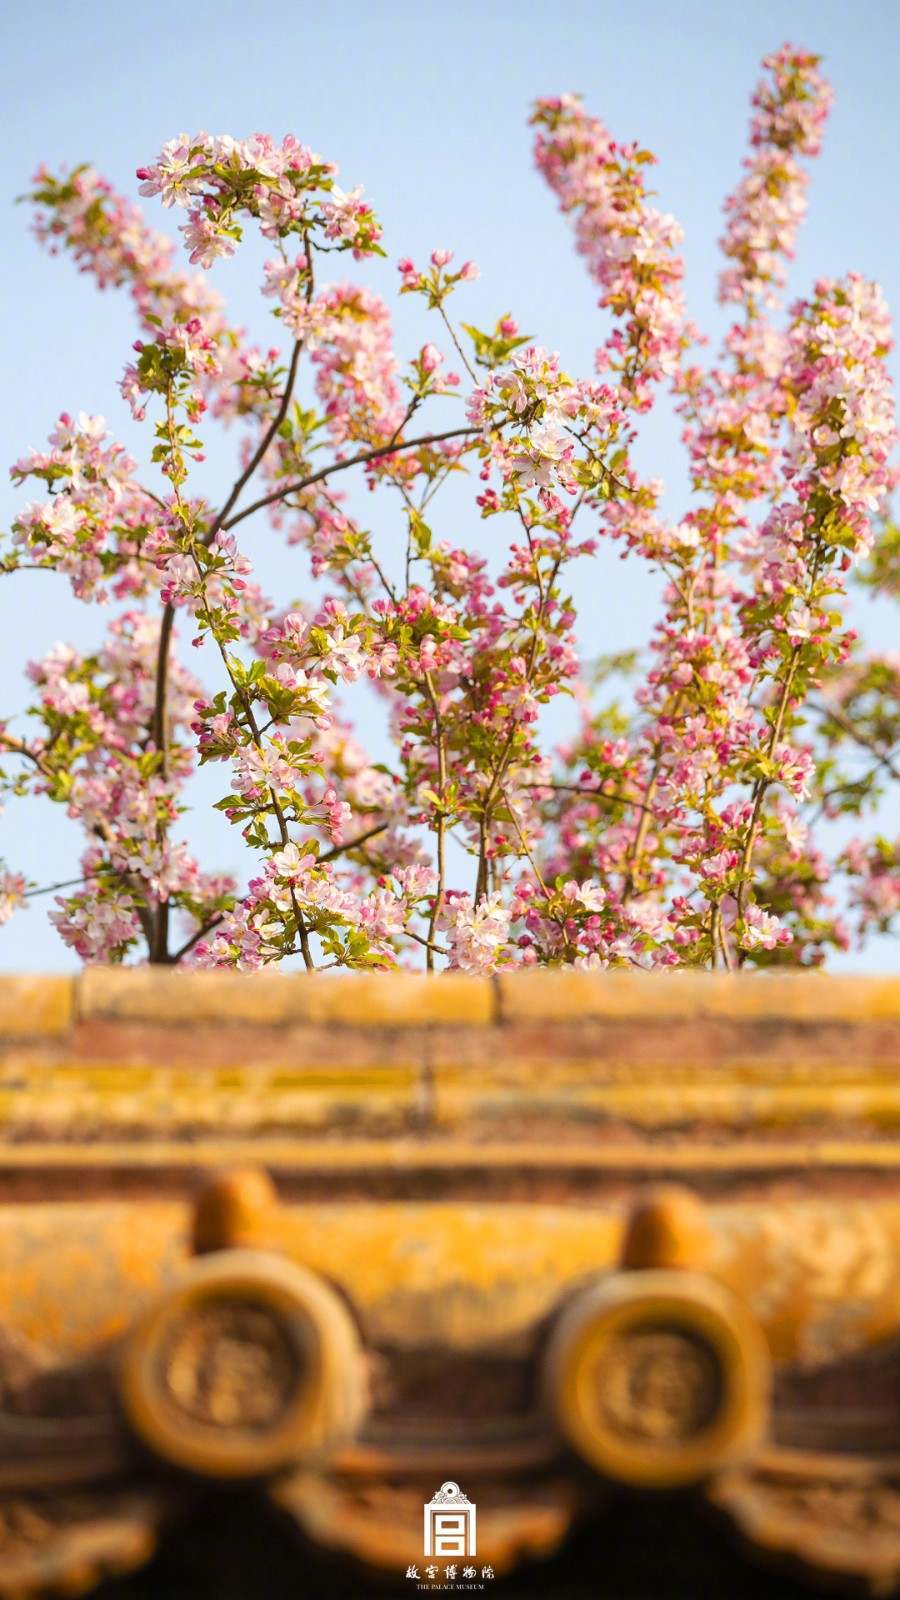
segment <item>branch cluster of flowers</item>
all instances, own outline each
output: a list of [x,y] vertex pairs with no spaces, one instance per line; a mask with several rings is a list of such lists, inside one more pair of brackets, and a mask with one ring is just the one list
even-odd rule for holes
[[[176,265],[173,246],[88,167],[34,178],[37,237],[52,250],[66,248],[101,287],[128,287],[140,330],[120,383],[135,418],[151,427],[150,483],[97,417],[61,415],[45,450],[28,452],[11,471],[32,493],[13,526],[1,570],[36,567],[65,575],[80,601],[123,604],[93,655],[58,645],[27,669],[35,693],[26,724],[0,723],[3,790],[61,803],[85,835],[79,874],[50,913],[62,937],[85,961],[135,959],[253,968],[296,959],[309,968],[415,965],[479,972],[526,964],[736,967],[819,963],[853,938],[889,931],[900,907],[898,843],[856,832],[897,770],[899,664],[864,654],[843,616],[849,578],[896,590],[896,533],[886,521],[897,432],[886,362],[892,334],[880,290],[856,274],[822,282],[775,321],[805,197],[805,160],[817,154],[831,98],[816,57],[787,45],[763,63],[743,180],[727,202],[721,301],[738,309],[716,358],[701,366],[685,308],[679,227],[645,187],[653,155],[619,141],[571,95],[535,105],[535,162],[573,228],[606,319],[591,377],[572,376],[505,311],[487,328],[450,320],[449,301],[479,274],[441,247],[423,267],[401,258],[399,293],[417,296],[440,329],[404,362],[395,351],[389,306],[363,282],[319,283],[324,257],[382,255],[380,225],[360,189],[341,190],[335,167],[294,139],[179,136],[139,173],[141,193],[180,210],[193,273]],[[572,594],[604,539],[661,575],[662,611],[646,647],[627,658],[584,657]],[[253,229],[270,249],[261,287],[288,347],[258,350],[229,322],[205,272]],[[662,514],[662,484],[637,472],[633,450],[641,418],[667,388],[680,412],[694,495],[677,521]],[[178,833],[198,763],[221,772],[219,808],[240,833],[252,861],[243,878],[202,867]],[[267,597],[253,577],[251,519],[261,519],[309,564],[307,598]],[[243,430],[236,481],[217,507],[191,489],[205,426],[236,421]],[[468,474],[478,517],[491,527],[487,552],[461,547],[438,523],[437,490]],[[340,694],[362,679],[384,710],[393,758],[375,761],[350,728]],[[399,536],[383,551],[349,508],[343,485],[355,473],[393,512]],[[205,687],[178,661],[177,638],[209,646],[217,680]],[[0,922],[40,888],[7,867],[0,871]],[[574,733],[560,748],[548,743],[545,708],[562,695],[572,701]]]

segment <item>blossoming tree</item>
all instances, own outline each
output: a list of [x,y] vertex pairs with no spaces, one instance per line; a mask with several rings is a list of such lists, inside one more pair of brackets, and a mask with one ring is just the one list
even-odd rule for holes
[[[508,315],[482,330],[452,315],[476,269],[437,249],[424,267],[400,260],[400,294],[420,296],[447,351],[430,340],[403,364],[393,351],[389,308],[362,285],[320,283],[329,255],[358,262],[382,250],[380,225],[359,189],[339,189],[334,167],[293,138],[180,136],[138,173],[141,194],[188,213],[182,230],[194,272],[90,166],[34,178],[37,238],[107,286],[130,292],[140,332],[120,387],[152,441],[145,475],[96,417],[61,415],[44,450],[27,454],[11,470],[33,496],[15,520],[2,569],[41,567],[63,576],[84,604],[113,603],[104,639],[90,655],[59,645],[27,667],[34,694],[27,721],[0,724],[5,789],[57,801],[85,834],[79,875],[50,914],[62,937],[85,961],[136,959],[253,968],[298,956],[308,968],[411,965],[485,971],[507,964],[746,966],[819,963],[830,948],[887,926],[900,901],[897,846],[878,836],[827,849],[830,823],[870,811],[892,764],[900,709],[900,664],[864,654],[842,619],[842,595],[853,571],[884,591],[897,586],[897,539],[885,522],[896,424],[885,364],[891,329],[879,287],[855,275],[820,282],[784,315],[778,303],[831,97],[815,57],[787,45],[768,59],[756,94],[744,175],[727,203],[720,296],[736,315],[718,358],[701,365],[683,301],[679,226],[650,203],[647,151],[618,141],[574,96],[539,101],[533,112],[536,163],[570,224],[611,326],[588,378],[571,376]],[[569,569],[583,572],[602,539],[664,575],[662,613],[645,652],[626,664],[635,682],[623,707],[578,652]],[[255,228],[272,247],[263,282],[283,348],[254,349],[228,320],[206,272]],[[178,836],[186,784],[197,762],[221,769],[222,809],[249,850],[246,882],[201,865]],[[636,471],[632,449],[641,418],[666,388],[677,398],[694,493],[681,521],[662,516],[661,485]],[[317,580],[305,607],[266,597],[254,580],[244,535],[266,518]],[[342,717],[335,694],[362,675],[376,684],[389,720],[394,760],[372,762]],[[192,492],[191,471],[213,422],[244,429],[236,480],[218,506]],[[509,539],[504,563],[442,537],[437,491],[467,473],[491,553]],[[399,562],[349,512],[343,486],[353,473],[394,509]],[[579,730],[563,749],[547,748],[541,709],[561,693],[574,698]],[[213,645],[219,683],[204,690],[177,652],[179,636]],[[0,915],[40,888],[8,866],[0,880]],[[437,396],[460,406],[452,427],[427,420]]]

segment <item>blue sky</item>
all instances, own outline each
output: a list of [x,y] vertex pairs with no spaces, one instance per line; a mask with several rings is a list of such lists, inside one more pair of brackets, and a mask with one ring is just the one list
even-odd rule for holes
[[[791,287],[799,293],[817,276],[856,269],[880,279],[894,308],[900,308],[900,218],[896,174],[896,64],[900,42],[900,8],[890,0],[855,4],[757,0],[745,6],[652,0],[628,8],[598,0],[469,0],[317,5],[158,0],[153,6],[45,1],[39,7],[18,6],[7,23],[2,77],[6,127],[0,160],[0,205],[7,206],[4,251],[6,381],[0,396],[6,460],[42,442],[60,409],[99,411],[140,458],[147,436],[131,424],[116,384],[135,332],[125,299],[98,293],[66,260],[49,260],[29,235],[27,209],[11,207],[38,162],[94,161],[118,188],[136,194],[134,171],[178,131],[294,133],[340,165],[344,183],[363,183],[384,225],[389,262],[366,270],[366,280],[391,298],[402,355],[437,333],[415,299],[394,300],[396,257],[422,259],[438,244],[477,260],[483,273],[456,313],[483,325],[506,310],[577,372],[587,372],[603,330],[593,290],[571,248],[569,232],[532,166],[527,114],[534,97],[575,89],[622,139],[638,138],[661,157],[654,178],[661,204],[683,227],[691,314],[715,337],[724,324],[713,303],[722,199],[737,181],[759,58],[786,39],[821,52],[838,96],[812,183],[810,216],[801,236]],[[11,715],[27,703],[21,665],[62,637],[84,647],[98,638],[98,613],[74,603],[62,578],[22,573],[3,587],[0,714]],[[609,551],[583,577],[581,638],[590,655],[646,640],[655,605],[653,580]],[[75,875],[77,829],[51,807],[12,804],[1,823],[0,853],[41,883]],[[0,967],[53,969],[72,965],[38,902],[0,932]],[[256,291],[263,253],[252,247],[215,272],[235,318],[268,343],[271,327]],[[674,512],[684,487],[683,462],[673,419],[662,410],[646,429],[640,464],[666,480]],[[281,597],[303,593],[304,572],[261,527],[251,551],[262,581]],[[186,824],[207,866],[241,866],[240,842],[220,817],[201,809]],[[227,487],[234,440],[210,448],[204,487],[213,494]],[[886,608],[866,606],[856,618],[872,642],[887,646],[896,635]],[[475,543],[481,530],[457,521],[467,502],[457,497],[441,534]],[[883,970],[897,963],[896,944],[871,950],[864,962]],[[5,526],[22,497],[3,484]],[[174,228],[176,219],[147,202],[155,226]],[[362,707],[375,746],[381,736],[368,707]]]

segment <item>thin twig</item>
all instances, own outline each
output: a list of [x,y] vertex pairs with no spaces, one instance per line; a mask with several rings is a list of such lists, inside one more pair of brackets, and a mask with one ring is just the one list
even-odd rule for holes
[[449,956],[450,952],[449,950],[434,943],[430,939],[418,934],[410,927],[406,925],[404,931],[409,937],[429,950],[442,956]]
[[867,749],[877,758],[878,764],[884,766],[892,778],[900,780],[900,770],[894,765],[893,754],[880,748],[876,741],[868,736],[837,708],[827,701],[818,702],[811,699],[810,704],[813,709],[817,710],[843,730],[846,734],[862,747]]
[[62,881],[42,887],[29,890],[24,893],[22,898],[27,899],[45,895],[63,889],[80,885],[87,880],[82,876],[76,879]]
[[426,446],[459,437],[480,435],[481,428],[466,426],[398,442],[393,441],[329,465],[301,479],[283,486],[260,498],[222,524],[222,528],[227,531],[258,510],[323,481],[335,473],[391,455],[400,451]]
[[527,842],[513,806],[505,789],[501,783],[500,793],[507,807],[521,847],[534,873],[539,886],[547,900],[552,900],[552,893],[547,886],[539,867]]
[[[764,799],[772,780],[758,778],[753,790],[751,815],[740,862],[740,877],[736,898],[738,919],[744,919],[750,885],[750,874]],[[802,649],[802,645],[796,645],[793,649],[783,684],[781,696],[766,750],[767,757],[771,760],[782,733],[791,692]]]
[[382,822],[343,844],[336,845],[317,857],[317,863],[322,864],[330,861],[348,852],[359,848],[369,840],[388,830],[390,823]]
[[569,793],[594,800],[604,800],[629,806],[644,811],[650,811],[653,816],[652,808],[646,807],[641,800],[621,792],[604,790],[603,788],[591,789],[579,784],[569,784],[549,781],[545,783],[524,784],[519,787],[528,790],[549,790],[554,792]]
[[438,698],[430,672],[426,672],[423,678],[434,718],[438,767],[438,789],[439,809],[436,821],[436,850],[438,882],[429,917],[426,969],[433,970],[433,942],[445,899],[445,879],[446,875],[445,852],[446,818],[444,810],[447,773],[446,766],[446,750],[443,723]]
[[209,536],[210,543],[224,526],[229,515],[244,488],[264,458],[286,417],[293,391],[303,344],[301,340],[295,340],[285,386],[279,406],[247,466],[235,482],[224,505],[212,525]]
[[171,964],[177,964],[199,941],[203,937],[210,932],[222,921],[224,913],[219,911],[210,920],[201,924],[182,946],[170,957]]
[[471,380],[477,385],[479,381],[461,345],[457,335],[444,309],[443,303],[437,308],[459,356]]

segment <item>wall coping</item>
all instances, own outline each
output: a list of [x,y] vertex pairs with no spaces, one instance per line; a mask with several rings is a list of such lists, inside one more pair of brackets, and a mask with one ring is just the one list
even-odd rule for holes
[[60,1037],[78,1022],[111,1021],[146,1025],[199,1024],[407,1028],[571,1022],[711,1021],[822,1024],[900,1022],[900,976],[833,976],[826,973],[757,974],[588,972],[556,969],[523,970],[495,975],[372,973],[328,976],[273,972],[241,973],[144,968],[94,967],[74,976],[0,975],[0,1038]]

